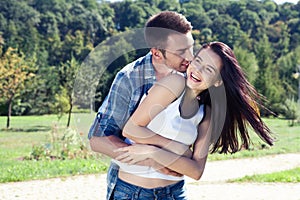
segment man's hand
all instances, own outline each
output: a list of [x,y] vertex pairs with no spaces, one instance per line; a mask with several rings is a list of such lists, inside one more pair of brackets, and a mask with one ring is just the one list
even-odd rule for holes
[[140,165],[149,166],[153,168],[157,171],[164,174],[168,175],[177,176],[182,176],[182,175],[174,171],[167,168],[151,159],[151,155],[153,151],[157,151],[161,150],[157,147],[150,145],[134,144],[130,146],[117,149],[115,152],[122,152],[124,153],[115,158],[121,162],[122,162],[130,164],[135,164]]
[[132,145],[114,150],[114,152],[121,152],[123,153],[115,158],[115,159],[121,162],[130,164],[131,165],[135,164],[141,161],[143,161],[151,157],[154,152],[159,150],[159,148],[151,145],[141,144],[132,144]]

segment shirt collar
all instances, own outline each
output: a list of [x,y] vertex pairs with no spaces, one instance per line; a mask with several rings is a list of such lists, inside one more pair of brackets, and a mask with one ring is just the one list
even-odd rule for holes
[[146,80],[153,79],[155,82],[156,80],[156,79],[154,67],[152,61],[152,54],[150,51],[145,57],[145,70],[144,75],[146,76],[144,76]]

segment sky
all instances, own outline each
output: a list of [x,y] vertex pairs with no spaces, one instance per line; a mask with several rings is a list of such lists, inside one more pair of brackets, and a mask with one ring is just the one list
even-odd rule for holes
[[282,3],[288,2],[292,3],[297,4],[298,0],[273,0],[278,4],[284,4]]
[[[282,4],[286,2],[288,2],[292,3],[297,4],[297,2],[300,0],[272,0],[274,1],[278,4]],[[123,1],[121,0],[110,0],[110,2]]]

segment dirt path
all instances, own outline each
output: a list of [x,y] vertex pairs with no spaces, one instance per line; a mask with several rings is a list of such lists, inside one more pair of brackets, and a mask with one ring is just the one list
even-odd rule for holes
[[[214,200],[218,199],[227,200],[281,200],[285,199],[290,200],[300,200],[300,183],[225,183],[226,180],[245,176],[246,175],[259,174],[283,170],[300,167],[300,154],[284,154],[280,155],[270,156],[260,158],[240,159],[222,161],[208,162],[201,181],[195,181],[191,179],[187,179],[187,189],[191,200]],[[41,180],[22,182],[0,184],[0,200],[72,200],[76,199],[91,200],[104,200],[106,191],[106,174],[96,175],[76,176],[63,179],[58,178],[54,179]]]

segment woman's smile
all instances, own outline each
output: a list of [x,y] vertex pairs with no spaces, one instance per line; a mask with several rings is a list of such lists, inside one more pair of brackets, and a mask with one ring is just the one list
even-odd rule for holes
[[200,78],[192,72],[191,71],[190,78],[191,80],[195,82],[200,83],[201,82],[201,78]]

